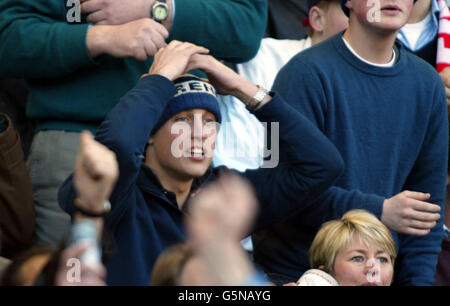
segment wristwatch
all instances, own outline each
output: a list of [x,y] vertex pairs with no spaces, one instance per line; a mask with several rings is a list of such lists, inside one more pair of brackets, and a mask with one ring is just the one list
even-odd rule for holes
[[86,216],[95,218],[102,217],[106,217],[109,213],[111,210],[111,204],[109,201],[105,201],[103,207],[103,211],[101,212],[94,212],[87,209],[83,207],[81,200],[78,197],[74,199],[74,211],[80,212],[82,214]]
[[258,85],[256,85],[258,88],[258,90],[253,98],[248,102],[246,106],[248,110],[256,110],[265,98],[266,96],[270,94],[270,92],[264,88]]
[[166,0],[156,0],[153,4],[150,10],[150,14],[151,18],[160,23],[168,18],[168,14],[169,10]]

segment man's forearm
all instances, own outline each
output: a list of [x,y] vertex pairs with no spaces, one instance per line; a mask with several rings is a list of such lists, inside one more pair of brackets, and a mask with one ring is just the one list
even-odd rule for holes
[[101,55],[101,54],[105,53],[107,47],[107,43],[105,39],[106,33],[110,28],[110,26],[96,25],[98,26],[92,26],[88,29],[86,37],[86,45],[90,56],[94,59]]

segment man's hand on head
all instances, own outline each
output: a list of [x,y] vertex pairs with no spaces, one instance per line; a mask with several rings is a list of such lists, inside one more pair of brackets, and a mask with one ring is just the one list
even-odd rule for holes
[[[219,94],[224,95],[232,95],[239,99],[246,104],[248,104],[258,91],[258,87],[252,82],[237,73],[213,57],[213,56],[201,54],[194,54],[191,58],[190,62],[187,68],[187,71],[196,69],[200,69],[207,74],[209,80]],[[271,100],[270,94],[265,97],[265,103]]]
[[87,48],[92,58],[95,58],[102,54],[108,54],[117,58],[123,58],[132,57],[140,61],[145,61],[149,57],[154,56],[158,50],[166,45],[165,41],[169,34],[165,27],[153,20],[148,18],[144,18],[120,25],[95,25],[89,28],[86,40]]

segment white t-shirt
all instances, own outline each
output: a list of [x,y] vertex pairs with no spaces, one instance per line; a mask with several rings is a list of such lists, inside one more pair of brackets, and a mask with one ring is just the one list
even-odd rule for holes
[[368,61],[363,58],[358,54],[356,52],[342,36],[342,38],[343,42],[353,55],[354,55],[360,60],[370,65],[378,67],[391,67],[394,65],[396,58],[395,54],[395,50],[393,48],[392,58],[389,63],[383,64],[379,64]]

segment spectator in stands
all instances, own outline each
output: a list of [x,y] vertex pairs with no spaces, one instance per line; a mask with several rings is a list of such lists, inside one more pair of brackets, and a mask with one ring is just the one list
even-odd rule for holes
[[288,283],[283,286],[328,286],[332,285],[353,286],[388,286],[392,283],[394,264],[397,252],[396,247],[389,229],[372,214],[363,210],[351,210],[338,220],[329,221],[323,224],[316,235],[309,251],[311,269],[304,273],[297,283]]
[[3,0],[0,4],[0,76],[26,78],[30,93],[27,104],[27,114],[30,120],[37,122],[29,159],[36,207],[36,242],[58,244],[67,232],[70,224],[69,216],[60,209],[57,203],[57,190],[73,169],[81,130],[88,129],[93,132],[121,97],[135,85],[141,75],[149,70],[154,54],[170,40],[174,39],[191,41],[209,47],[213,56],[233,62],[249,60],[255,54],[264,31],[267,13],[267,3],[263,0],[240,1],[234,0],[192,0],[188,1],[172,0],[146,0],[142,1],[126,0],[77,0],[73,1],[47,0]]
[[396,247],[391,234],[387,227],[377,219],[374,215],[362,210],[351,210],[345,214],[341,219],[327,222],[321,228],[314,239],[309,252],[311,267],[315,269],[320,269],[332,275],[341,286],[365,286],[369,285],[380,286],[389,286],[393,279],[394,264],[396,257]]
[[[304,40],[284,40],[269,38],[264,38],[261,42],[261,46],[256,56],[251,60],[241,64],[237,64],[235,69],[240,75],[265,88],[271,88],[278,71],[296,54],[344,30],[348,25],[348,19],[342,11],[338,0],[308,0],[307,5],[309,16],[306,23],[308,35]],[[265,151],[264,144],[265,129],[262,123],[253,115],[235,98],[231,96],[223,96],[219,95],[218,98],[223,120],[222,128],[219,132],[213,162],[215,166],[223,165],[241,171],[262,167],[275,167],[278,161],[278,157],[275,153],[275,149]],[[252,250],[251,240],[247,238],[242,243],[248,251]],[[277,6],[290,5],[290,3],[278,2]],[[264,163],[263,159],[272,153],[271,158]]]
[[11,258],[27,248],[31,246],[34,229],[35,219],[35,214],[33,202],[33,191],[29,173],[24,161],[21,139],[18,133],[14,128],[10,119],[7,115],[0,113],[0,256]]
[[[397,32],[408,20],[413,4],[412,0],[399,0],[394,3],[381,1],[379,11],[369,1],[341,0],[342,7],[349,16],[349,28],[342,34],[338,35],[314,48],[301,52],[282,68],[275,81],[273,89],[280,93],[293,107],[304,112],[329,138],[339,149],[347,165],[343,176],[312,205],[288,219],[253,237],[255,259],[269,273],[273,273],[272,280],[285,283],[293,281],[308,269],[307,251],[319,226],[325,221],[339,218],[351,209],[365,209],[377,216],[392,232],[398,251],[394,283],[401,285],[433,285],[436,265],[443,234],[441,213],[444,205],[448,142],[448,126],[444,88],[436,71],[395,42]],[[379,14],[379,19],[372,19],[372,13]]]
[[[97,131],[96,139],[116,153],[121,174],[111,198],[112,210],[106,221],[106,226],[115,238],[117,250],[108,263],[108,284],[148,285],[154,262],[163,250],[172,245],[186,240],[183,220],[191,195],[200,192],[203,184],[216,178],[222,168],[210,169],[220,112],[215,95],[215,90],[221,94],[231,94],[240,98],[262,121],[279,122],[280,148],[284,153],[279,166],[273,169],[260,169],[243,173],[253,184],[261,207],[255,228],[261,228],[278,221],[314,199],[336,179],[343,167],[340,157],[334,147],[312,124],[291,108],[276,94],[272,97],[266,90],[258,87],[222,64],[209,55],[207,49],[188,43],[174,41],[158,52],[149,73],[117,104]],[[73,204],[76,193],[73,186],[73,178],[69,177],[60,190],[59,198],[61,205],[71,215],[77,206],[85,210],[94,210],[91,198]],[[190,75],[180,77],[184,72],[199,68],[208,75],[212,85]],[[103,208],[95,205],[95,213],[101,213]]]

